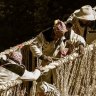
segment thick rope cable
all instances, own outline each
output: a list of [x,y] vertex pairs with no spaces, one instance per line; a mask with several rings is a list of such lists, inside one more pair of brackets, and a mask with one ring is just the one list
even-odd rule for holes
[[[42,70],[47,70],[45,72],[55,68],[59,66],[64,63],[66,63],[72,61],[78,57],[81,56],[76,52],[74,53],[73,53],[62,58],[61,58],[58,60],[51,63],[50,64],[43,67]],[[86,49],[90,48],[88,49],[93,50],[93,47],[96,46],[95,44],[92,44],[90,45],[85,48],[85,52],[86,52]]]

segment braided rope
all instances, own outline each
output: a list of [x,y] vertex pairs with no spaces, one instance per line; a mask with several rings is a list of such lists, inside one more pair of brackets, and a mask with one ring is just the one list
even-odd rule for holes
[[0,85],[0,92],[8,89],[14,86],[21,84],[23,82],[20,80],[13,80],[12,82],[12,80],[4,84]]
[[[51,63],[50,64],[43,67],[42,70],[45,70],[45,72],[50,71],[48,70],[53,69],[65,63],[67,63],[71,61],[72,61],[78,57],[79,57],[79,54],[75,52],[76,53],[73,53],[63,58],[61,58],[58,60]],[[96,46],[95,44],[92,44],[90,45],[85,48],[85,53],[87,50],[86,49],[90,48],[88,49],[93,50],[93,47]]]
[[29,40],[24,42],[13,47],[10,47],[10,49],[8,49],[0,53],[0,55],[9,54],[9,53],[17,50],[17,49],[21,49],[22,47],[26,45],[30,45],[33,41],[33,39],[31,39]]

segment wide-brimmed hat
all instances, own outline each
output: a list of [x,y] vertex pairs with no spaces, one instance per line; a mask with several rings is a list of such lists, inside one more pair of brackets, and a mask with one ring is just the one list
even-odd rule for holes
[[92,8],[90,5],[86,5],[84,6],[83,6],[79,9],[74,12],[75,17],[79,19],[89,20],[93,21],[91,20],[96,20],[96,13]]

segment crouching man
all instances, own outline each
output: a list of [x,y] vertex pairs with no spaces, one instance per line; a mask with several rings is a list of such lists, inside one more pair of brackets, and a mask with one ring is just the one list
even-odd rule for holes
[[[46,32],[42,32],[38,35],[36,36],[38,37],[34,38],[32,44],[31,43],[30,48],[34,56],[35,57],[39,58],[41,61],[42,62],[38,64],[41,64],[43,66],[47,65],[51,62],[55,60],[54,59],[56,60],[56,58],[60,58],[72,53],[76,48],[79,49],[79,53],[81,54],[85,52],[84,51],[85,42],[84,38],[79,35],[78,35],[71,29],[66,26],[62,21],[58,19],[59,20],[55,20],[54,23],[53,28],[50,28],[52,29]],[[56,82],[56,76],[55,71],[57,70],[50,70],[49,72],[43,75],[42,76],[38,81],[38,83],[45,81],[48,83],[53,84],[57,83]],[[35,96],[46,96],[39,90],[38,89],[38,85],[37,88],[37,95]]]
[[[18,52],[12,52],[12,53],[8,55],[4,55],[0,56],[0,67],[4,68],[12,72],[12,74],[15,73],[14,78],[12,79],[12,75],[10,78],[10,80],[12,80],[16,79],[19,78],[23,80],[31,81],[36,80],[40,77],[41,73],[41,71],[37,68],[32,72],[28,71],[23,64],[20,64],[22,59],[22,54],[21,54]],[[5,77],[2,75],[6,73],[6,77],[8,75],[7,72],[3,73],[1,71],[2,76]]]

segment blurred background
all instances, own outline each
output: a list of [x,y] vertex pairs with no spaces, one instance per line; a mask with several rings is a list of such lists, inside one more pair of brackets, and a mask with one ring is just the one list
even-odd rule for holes
[[61,0],[0,0],[0,52],[5,50],[6,49],[7,49],[21,43],[30,39],[33,37],[34,37],[42,31],[49,27],[52,27],[53,23],[54,20],[59,18],[60,19],[65,21],[74,10],[79,9],[81,6],[89,4],[90,5],[93,7],[96,5],[95,0]]

